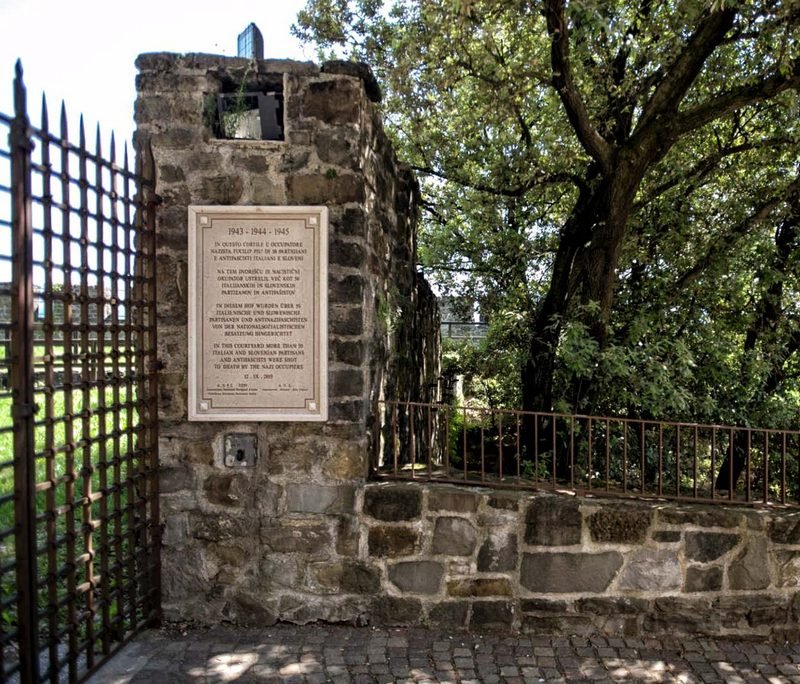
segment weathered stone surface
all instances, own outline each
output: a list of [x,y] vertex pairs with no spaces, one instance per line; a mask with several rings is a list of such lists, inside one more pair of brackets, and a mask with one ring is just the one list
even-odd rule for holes
[[587,635],[594,634],[597,630],[590,617],[579,615],[552,615],[548,616],[534,615],[524,615],[522,621],[522,631],[527,634],[538,634],[549,636],[554,634]]
[[191,511],[188,515],[188,524],[191,536],[195,539],[214,542],[236,539],[251,539],[256,532],[257,522],[252,516],[225,516],[214,513],[208,513],[200,511]]
[[354,513],[354,506],[355,488],[351,485],[328,486],[311,483],[296,484],[292,483],[285,486],[287,511],[295,513]]
[[422,494],[420,489],[413,487],[391,486],[386,487],[377,486],[367,488],[364,494],[364,512],[375,519],[386,521],[403,521],[415,519],[420,516],[422,504]]
[[562,613],[567,611],[567,602],[559,600],[540,599],[525,599],[520,602],[520,610],[524,613],[528,613],[532,612],[539,613]]
[[395,564],[389,567],[389,580],[401,590],[411,593],[426,594],[434,594],[439,592],[444,569],[441,563],[430,561],[408,561]]
[[585,553],[568,553],[560,552],[523,554],[522,564],[520,572],[520,584],[530,592],[543,593],[603,592],[608,587],[622,565],[623,559],[621,554],[615,551],[609,551],[595,554]]
[[684,591],[689,592],[695,592],[716,591],[721,589],[723,576],[722,568],[718,566],[713,566],[706,568],[691,566],[687,570]]
[[350,275],[337,279],[331,278],[329,282],[329,301],[333,304],[360,304],[363,302],[365,281],[361,276]]
[[643,627],[646,633],[695,634],[713,633],[719,631],[721,624],[721,617],[718,611],[711,610],[711,603],[707,600],[683,598],[679,597],[661,597],[654,601],[652,612],[644,616]]
[[618,508],[604,508],[591,514],[587,520],[587,525],[590,531],[592,540],[596,542],[601,542],[625,544],[636,544],[644,542],[650,525],[652,516],[649,510],[638,509],[626,507]]
[[535,498],[529,505],[526,518],[526,529],[525,540],[528,545],[547,545],[551,546],[572,545],[580,543],[581,535],[582,518],[579,508],[579,503],[576,499],[556,496],[548,496]]
[[360,307],[338,306],[331,306],[330,311],[330,319],[329,323],[332,332],[337,335],[352,336],[362,335],[364,329],[363,314],[363,309]]
[[248,487],[246,477],[229,473],[209,475],[204,481],[203,486],[208,501],[212,503],[227,506],[241,506],[242,500],[246,495]]
[[507,628],[512,625],[514,618],[513,603],[505,601],[475,601],[472,606],[472,612],[470,620],[470,628],[494,628],[503,627]]
[[223,176],[218,176],[210,177],[202,179],[201,196],[201,201],[211,204],[215,204],[228,205],[237,203],[242,196],[243,188],[243,180],[239,177]]
[[477,597],[508,596],[512,596],[512,589],[509,580],[503,576],[498,578],[474,578],[449,580],[447,583],[447,594],[453,597]]
[[162,467],[159,471],[159,490],[161,494],[166,494],[194,488],[195,474],[193,470],[183,467]]
[[354,268],[358,269],[362,268],[366,260],[366,256],[364,248],[358,243],[354,242],[346,242],[339,240],[331,242],[329,246],[329,263],[348,268]]
[[273,551],[286,553],[295,552],[314,554],[315,553],[326,554],[333,545],[333,540],[329,526],[324,522],[318,522],[298,520],[294,521],[287,520],[266,529],[262,533],[266,543]]
[[312,566],[311,571],[315,582],[324,589],[332,591],[336,593],[373,594],[377,593],[381,588],[380,572],[377,568],[358,561],[339,562],[318,564]]
[[346,556],[357,556],[359,549],[359,519],[355,516],[342,516],[339,521],[337,528],[336,551],[339,555]]
[[715,598],[712,605],[712,609],[724,616],[723,622],[730,624],[736,624],[745,619],[748,626],[754,627],[785,622],[789,617],[790,605],[782,596],[771,596],[763,594],[730,594]]
[[652,533],[652,541],[663,543],[673,543],[680,542],[681,538],[681,532],[676,530],[657,530]]
[[489,497],[488,502],[489,507],[501,510],[514,511],[519,510],[519,505],[520,499],[519,495],[511,493],[507,494],[501,493]]
[[748,541],[731,562],[728,569],[728,575],[729,585],[732,590],[751,590],[764,589],[770,585],[769,565],[766,561],[768,557],[768,550],[766,538],[760,537],[753,537]]
[[437,554],[460,556],[470,555],[474,552],[477,541],[477,533],[473,525],[467,519],[456,517],[441,517],[436,520],[432,545],[432,553]]
[[774,556],[775,560],[775,564],[778,571],[778,576],[776,585],[780,587],[797,587],[800,583],[800,551],[792,550],[781,550],[776,550]]
[[366,63],[341,60],[330,60],[323,63],[320,68],[321,73],[340,74],[360,78],[363,82],[366,94],[369,99],[374,102],[381,102],[381,89],[370,67]]
[[359,397],[363,396],[364,388],[364,379],[363,372],[359,369],[350,369],[346,370],[338,370],[329,372],[329,384],[331,394],[338,397],[343,397],[352,396]]
[[714,560],[721,557],[732,549],[739,543],[740,539],[739,535],[726,533],[702,532],[687,532],[685,538],[685,551],[688,559],[700,562],[706,562]]
[[778,544],[800,544],[800,515],[794,514],[786,514],[772,519],[768,527],[769,537],[772,542]]
[[428,509],[432,511],[475,512],[481,499],[473,492],[464,489],[446,488],[434,488],[430,490],[428,497]]
[[331,79],[333,80],[311,83],[304,95],[302,111],[304,116],[316,118],[325,123],[357,123],[360,112],[360,101],[359,84],[354,81]]
[[228,620],[237,625],[244,627],[265,627],[275,624],[278,618],[277,603],[274,599],[269,599],[255,592],[240,589],[232,597],[225,612]]
[[465,627],[467,619],[469,607],[469,602],[459,602],[448,601],[437,603],[431,606],[428,613],[428,621],[431,626],[436,628],[453,629],[461,629]]
[[627,557],[625,566],[621,571],[618,584],[619,590],[667,591],[680,588],[682,581],[680,564],[675,549],[655,549],[643,548]]
[[287,192],[289,197],[294,203],[315,205],[334,202],[336,203],[363,202],[365,195],[364,184],[358,177],[352,174],[306,174],[290,176],[287,180]]
[[689,508],[684,508],[673,506],[666,506],[659,509],[658,514],[658,520],[663,523],[678,525],[695,525],[701,527],[719,527],[728,528],[737,527],[742,521],[742,512],[737,510],[719,507],[712,507],[704,508],[697,506]]
[[164,164],[158,167],[160,181],[167,183],[179,182],[185,180],[184,170],[179,166],[168,164]]
[[395,597],[383,595],[376,598],[371,605],[370,617],[373,624],[380,626],[403,626],[420,624],[422,616],[422,602],[417,598]]
[[478,571],[483,572],[509,571],[516,568],[518,559],[517,536],[510,532],[505,534],[495,533],[490,533],[490,535],[482,545],[479,551],[477,565]]
[[365,357],[365,347],[363,342],[359,341],[349,341],[335,340],[331,342],[329,348],[333,362],[355,366],[361,366]]
[[411,528],[403,526],[376,526],[369,529],[368,542],[369,554],[378,557],[393,557],[409,555],[417,551],[420,543],[419,532]]
[[643,613],[649,608],[649,602],[644,599],[629,597],[623,597],[612,596],[608,597],[596,597],[580,599],[576,602],[575,606],[579,612],[600,615],[617,615],[621,614],[632,615]]

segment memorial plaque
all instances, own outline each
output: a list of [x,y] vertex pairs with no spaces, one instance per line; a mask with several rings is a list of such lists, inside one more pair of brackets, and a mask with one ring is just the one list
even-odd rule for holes
[[327,264],[328,220],[326,207],[276,207],[190,206],[188,212],[189,258],[189,420],[323,421],[327,419]]

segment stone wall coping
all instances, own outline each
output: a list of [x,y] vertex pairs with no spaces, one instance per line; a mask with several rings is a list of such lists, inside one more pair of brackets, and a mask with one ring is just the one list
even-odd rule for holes
[[[180,67],[201,70],[216,67],[221,65],[245,67],[253,61],[247,58],[226,56],[208,53],[186,53],[151,52],[140,54],[135,61],[135,66],[141,71],[163,69],[172,65]],[[315,75],[320,73],[320,67],[313,62],[285,59],[268,58],[261,60],[256,60],[260,71],[266,73],[287,73],[301,75]]]

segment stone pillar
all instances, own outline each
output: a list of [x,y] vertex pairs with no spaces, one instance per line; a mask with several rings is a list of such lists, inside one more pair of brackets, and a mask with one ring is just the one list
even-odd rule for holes
[[[163,573],[164,607],[167,618],[263,625],[278,619],[301,622],[313,620],[356,621],[363,618],[380,583],[379,570],[368,561],[356,516],[379,425],[376,419],[377,399],[402,387],[409,397],[436,378],[436,322],[425,284],[415,271],[416,184],[411,173],[397,164],[374,105],[380,92],[367,69],[349,63],[329,63],[320,68],[311,63],[158,53],[138,57],[137,144],[150,146],[156,166],[156,191],[164,199],[158,215],[158,352],[163,365],[160,398],[161,505],[164,525]],[[329,420],[325,423],[190,423],[187,419],[187,206],[192,205],[326,205],[329,209]],[[285,141],[215,139],[208,113],[219,91],[229,92],[245,79],[248,88],[283,88]],[[232,432],[256,434],[259,456],[254,468],[226,469],[221,455],[225,435]],[[405,330],[406,343],[424,327],[433,337],[414,346],[426,352],[429,361],[409,364],[408,377],[397,377],[397,330]],[[420,325],[420,297],[426,302],[428,325]]]

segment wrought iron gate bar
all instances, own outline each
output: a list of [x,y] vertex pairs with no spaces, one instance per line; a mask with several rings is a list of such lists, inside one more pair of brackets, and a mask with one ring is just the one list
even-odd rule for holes
[[[130,164],[126,146],[122,164],[117,163],[115,138],[105,156],[99,126],[91,150],[81,118],[77,145],[69,138],[65,106],[61,107],[58,133],[51,130],[45,99],[39,128],[28,122],[20,64],[15,75],[15,117],[0,114],[0,125],[10,129],[8,150],[0,146],[0,446],[13,435],[14,460],[0,456],[0,584],[4,591],[0,604],[0,683],[13,676],[24,682],[82,680],[137,631],[160,616],[157,463],[157,376],[155,324],[155,196],[151,181]],[[3,277],[3,263],[13,263],[13,278]],[[12,217],[5,216],[4,198],[11,199]]]

